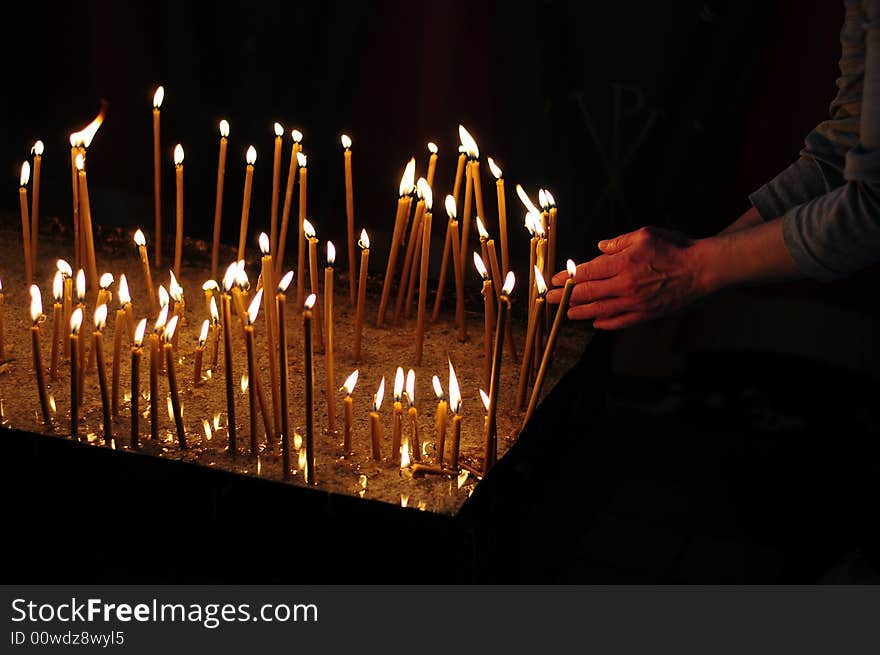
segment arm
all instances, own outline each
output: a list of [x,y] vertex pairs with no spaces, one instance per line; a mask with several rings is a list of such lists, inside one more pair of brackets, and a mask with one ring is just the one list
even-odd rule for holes
[[760,224],[763,220],[760,214],[756,208],[752,206],[744,213],[732,223],[723,229],[719,234],[727,234],[750,228]]

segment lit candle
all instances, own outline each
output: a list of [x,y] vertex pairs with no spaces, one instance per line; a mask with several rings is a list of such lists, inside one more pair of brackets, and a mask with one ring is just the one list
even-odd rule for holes
[[[85,349],[85,339],[79,339],[78,344],[79,350],[78,355],[79,355],[77,371],[78,377],[78,384],[79,402],[81,405],[84,388],[84,377],[86,368]],[[78,269],[76,277],[76,284],[77,306],[83,313],[83,318],[85,318],[86,304],[85,306],[86,288],[85,274],[83,269]]]
[[250,453],[255,456],[258,454],[257,437],[257,386],[254,382],[258,376],[255,361],[254,324],[257,318],[263,294],[262,288],[255,295],[248,309],[247,316],[247,324],[245,329],[247,361],[248,379],[252,382],[248,385],[249,399],[250,439]]
[[358,379],[359,372],[357,369],[347,377],[341,388],[345,393],[345,398],[343,399],[344,429],[343,456],[348,457],[353,453],[352,446],[352,436],[353,404],[351,396]]
[[454,181],[453,193],[453,197],[457,206],[461,204],[461,196],[460,194],[462,181],[464,177],[465,168],[467,163],[467,154],[463,146],[460,145],[458,149],[459,155],[457,162],[456,173]]
[[432,142],[428,142],[427,147],[429,154],[429,159],[426,178],[428,185],[433,188],[437,162],[438,158],[438,148],[436,144]]
[[204,294],[206,306],[206,310],[209,316],[211,311],[211,302],[213,299],[214,292],[218,290],[219,286],[214,278],[203,283],[202,288]]
[[159,268],[162,264],[161,253],[162,235],[161,160],[160,129],[160,108],[164,98],[164,87],[160,85],[156,90],[153,97],[153,138],[154,172],[154,207],[155,229],[154,237],[156,245],[155,252],[155,265]]
[[410,195],[415,185],[415,159],[413,158],[407,163],[400,183],[398,204],[392,237],[392,241],[385,274],[377,319],[377,327],[381,327],[384,322],[385,313],[391,290],[392,281],[396,268],[396,263],[398,252],[406,225],[411,201]]
[[[103,122],[107,104],[102,101],[102,106],[98,115],[82,130],[70,135],[71,151],[71,166],[73,170],[73,181],[76,188],[75,199],[77,204],[75,208],[74,221],[76,259],[78,268],[86,265],[85,261],[89,260],[89,249],[87,238],[91,233],[91,217],[82,216],[82,194],[81,184],[78,180],[78,174],[76,170],[76,158],[81,155],[84,163],[86,151]],[[91,284],[96,285],[96,270],[89,270]],[[92,238],[91,245],[91,251],[95,250]]]
[[[477,185],[477,179],[479,175],[479,149],[474,139],[463,126],[459,124],[459,135],[463,146],[468,157],[468,162],[465,179],[465,194],[461,234],[460,253],[461,262],[464,262],[469,250],[470,225],[472,217],[473,201]],[[478,206],[478,215],[485,216]]]
[[[57,259],[56,264],[57,270],[62,273],[63,279],[64,295],[62,313],[62,325],[69,326],[71,316],[73,309],[73,281],[72,277],[73,273],[72,269],[69,263],[62,259]],[[64,343],[64,357],[69,358],[70,354],[69,349],[70,343],[69,339],[63,339]]]
[[31,201],[31,254],[34,262],[38,261],[39,210],[41,173],[41,163],[44,150],[44,145],[41,140],[37,140],[34,144],[31,150],[34,156],[32,196]]
[[444,461],[444,452],[446,436],[446,431],[448,407],[439,378],[435,374],[432,378],[432,384],[438,402],[435,414],[435,429],[437,440],[437,462],[442,468]]
[[333,242],[327,241],[327,257],[324,275],[324,294],[325,344],[326,386],[328,421],[328,429],[332,434],[336,429],[335,398],[334,341],[333,343],[334,331],[333,302],[334,286],[334,267],[336,252]]
[[313,374],[312,324],[313,316],[312,311],[316,303],[316,295],[312,292],[304,302],[303,309],[304,348],[305,356],[305,384],[306,406],[306,483],[311,485],[316,484],[314,430]]
[[140,363],[142,356],[142,345],[146,327],[147,319],[143,318],[138,324],[135,330],[131,350],[131,425],[130,444],[133,449],[139,448],[139,418],[140,382]]
[[163,346],[167,367],[169,390],[171,397],[173,415],[175,423],[179,446],[183,449],[187,448],[186,438],[178,392],[175,363],[175,356],[172,341],[178,322],[179,316],[174,316],[168,322],[163,335]]
[[70,384],[71,391],[70,412],[70,433],[72,438],[78,439],[79,413],[78,367],[79,359],[79,354],[78,335],[83,319],[83,312],[82,308],[78,307],[72,313],[70,323],[70,334],[69,338],[70,344],[71,367]]
[[27,285],[33,284],[33,273],[31,229],[28,206],[27,187],[30,177],[30,164],[26,161],[21,165],[20,186],[19,192],[20,198],[20,205],[22,228],[22,242],[24,254],[25,270],[25,277]]
[[[425,191],[425,211],[422,230],[419,285],[419,293],[417,317],[417,324],[416,365],[421,366],[422,361],[428,287],[428,279],[432,223],[433,194],[429,185]],[[406,304],[409,305],[409,299]]]
[[548,243],[547,262],[546,266],[548,273],[548,277],[552,276],[555,272],[557,251],[557,216],[558,212],[555,198],[550,191],[545,189],[545,195],[549,209],[548,216]]
[[399,461],[402,436],[402,420],[403,414],[402,397],[404,389],[405,377],[402,367],[398,367],[395,376],[393,391],[393,396],[392,441],[390,460],[393,462]]
[[448,271],[449,256],[452,249],[452,239],[453,221],[455,221],[455,230],[457,235],[457,202],[453,196],[447,195],[445,202],[445,206],[448,216],[448,220],[437,290],[435,298],[435,302],[432,314],[432,322],[436,322],[439,318],[439,314],[442,304],[442,299]]
[[32,323],[31,332],[32,340],[33,362],[44,425],[51,426],[51,418],[43,368],[42,364],[39,323],[43,317],[41,294],[38,286],[31,284],[30,291],[31,300],[30,311]]
[[213,354],[212,354],[210,370],[212,371],[216,371],[218,362],[220,335],[221,328],[219,314],[216,299],[212,297],[210,303],[210,310],[209,314],[211,318],[213,337]]
[[[277,122],[273,124],[275,136],[273,154],[273,169],[271,202],[270,225],[270,236],[271,252],[277,252],[278,242],[278,214],[280,194],[280,184],[282,149],[282,139],[284,132],[283,126]],[[271,301],[271,293],[266,297]],[[270,285],[270,289],[275,288]]]
[[133,308],[126,276],[123,272],[120,276],[118,286],[118,290],[120,303],[125,311],[126,319],[126,327],[128,331],[129,340],[133,335],[133,331],[135,326]]
[[173,270],[176,276],[180,276],[181,263],[182,259],[183,241],[184,201],[184,184],[183,171],[184,151],[182,145],[178,143],[175,147],[174,152],[174,159],[176,183],[176,220],[174,262]]
[[365,310],[365,302],[368,266],[370,250],[370,241],[366,229],[362,230],[358,244],[361,249],[357,304],[356,313],[354,356],[354,361],[360,361],[361,351],[363,322]]
[[449,364],[449,407],[453,414],[452,422],[451,463],[451,467],[454,471],[459,469],[460,440],[461,440],[461,418],[462,402],[459,384],[450,359]]
[[234,286],[237,270],[237,263],[232,263],[227,269],[222,282],[222,293],[221,297],[222,313],[222,328],[224,339],[224,355],[228,427],[229,441],[228,450],[231,455],[237,454],[235,408],[234,404],[235,392],[233,377],[233,361],[231,331],[231,297],[230,293]]
[[159,421],[160,411],[158,406],[159,402],[158,382],[159,376],[159,362],[161,355],[160,335],[164,330],[166,325],[168,314],[168,305],[165,305],[160,311],[151,334],[150,335],[150,405],[151,439],[158,440],[159,434]]
[[[80,227],[79,218],[79,205],[78,180],[76,166],[75,162],[77,154],[81,152],[81,137],[78,132],[70,134],[70,163],[72,190],[72,207],[74,242],[74,262],[78,267],[81,262]],[[69,340],[65,340],[66,345]]]
[[539,370],[536,377],[523,423],[523,428],[531,417],[535,409],[547,369],[554,350],[556,338],[567,311],[574,286],[574,277],[576,273],[576,266],[573,260],[569,259],[566,263],[567,272],[569,276],[563,288],[563,294],[554,319],[542,357]]
[[[320,283],[318,275],[318,262],[317,247],[318,241],[314,227],[308,219],[304,219],[302,225],[304,237],[308,240],[308,254],[310,286],[310,293],[317,297],[320,292]],[[323,336],[323,327],[321,319],[320,305],[316,305],[314,311],[316,321],[315,326],[315,345],[318,350],[323,350],[324,345]]]
[[[464,284],[463,275],[464,263],[457,246],[459,242],[459,231],[458,221],[450,221],[449,227],[452,244],[453,265],[456,283],[456,322],[459,332],[459,340],[464,342],[467,338],[466,323],[464,309]],[[450,210],[447,205],[447,212]]]
[[473,262],[482,280],[482,293],[484,300],[484,348],[485,370],[485,382],[488,387],[491,382],[491,374],[493,345],[493,332],[496,324],[495,317],[495,304],[493,288],[493,284],[486,268],[483,259],[475,251],[473,254]]
[[[183,289],[179,283],[173,271],[170,271],[169,289],[168,294],[174,302],[173,311],[173,315],[178,316],[181,325],[186,324],[185,303],[185,298],[183,293]],[[172,342],[173,348],[177,351],[179,336],[179,331],[176,331]]]
[[499,230],[501,242],[501,271],[502,275],[506,275],[509,270],[508,231],[507,228],[506,203],[503,173],[494,160],[490,156],[487,161],[491,172],[496,179],[496,189],[499,224]]
[[341,141],[344,151],[344,168],[346,196],[347,239],[349,266],[350,303],[354,306],[356,298],[356,281],[354,218],[353,190],[352,173],[352,141],[348,135],[342,134]]
[[504,284],[499,295],[499,313],[495,336],[490,389],[490,403],[488,409],[486,436],[484,455],[484,474],[497,462],[497,410],[501,371],[503,344],[503,337],[510,310],[510,304],[509,297],[513,290],[515,283],[514,272],[510,271],[506,275]]
[[240,226],[240,235],[237,255],[237,259],[240,260],[244,258],[244,254],[247,234],[253,180],[254,166],[257,156],[256,149],[251,145],[248,149],[246,155],[246,169]]
[[539,221],[536,214],[529,212],[525,218],[525,226],[531,236],[530,240],[529,269],[528,302],[528,314],[530,317],[534,302],[535,294],[535,284],[534,271],[537,264],[537,246],[538,240],[535,223]]
[[116,319],[114,325],[114,344],[111,383],[111,416],[118,416],[119,384],[122,335],[127,325],[127,311],[131,311],[131,301],[125,275],[121,274],[118,288],[120,306],[116,313]]
[[410,426],[409,442],[411,457],[416,461],[421,461],[421,448],[419,435],[418,418],[418,412],[415,403],[415,373],[413,369],[409,369],[407,373],[406,382],[406,392],[408,404],[408,414]]
[[225,178],[225,172],[227,148],[229,131],[229,123],[224,119],[219,122],[220,139],[217,175],[215,205],[214,225],[212,247],[212,278],[217,280],[218,274],[220,236],[222,217],[223,193]]
[[97,360],[99,387],[101,395],[104,435],[105,445],[110,446],[112,439],[112,433],[111,410],[109,392],[107,383],[103,344],[103,332],[106,322],[108,310],[106,304],[102,304],[94,311],[94,325],[92,351],[97,353]]
[[416,251],[416,244],[421,245],[421,237],[420,232],[425,209],[424,194],[427,184],[426,178],[419,178],[416,185],[418,198],[415,211],[402,268],[393,318],[393,322],[397,324],[400,319],[407,288],[413,278],[412,273],[412,266]]
[[516,396],[516,406],[521,409],[525,409],[525,396],[533,354],[538,323],[543,311],[544,299],[547,289],[543,276],[539,268],[535,265],[534,270],[537,294],[532,311],[529,317],[525,344]]
[[[62,308],[64,277],[60,271],[56,271],[53,280],[53,326],[51,352],[50,367],[50,380],[54,382],[57,378],[59,355],[59,342],[62,338],[61,333],[61,328],[63,311]],[[2,314],[2,300],[0,300],[0,314]],[[0,344],[2,344],[2,334],[0,334]],[[0,351],[0,360],[4,354]],[[0,319],[0,327],[2,327],[2,319]],[[2,293],[0,293],[0,299],[2,299]]]
[[262,282],[265,292],[263,296],[265,306],[266,344],[269,363],[270,381],[270,391],[271,395],[274,421],[275,426],[280,425],[280,394],[278,372],[278,363],[276,357],[276,330],[277,324],[275,299],[272,292],[276,287],[274,280],[274,267],[270,247],[270,238],[263,231],[259,236],[259,245],[262,255],[261,263],[262,267]]
[[207,341],[208,333],[210,325],[210,321],[206,318],[203,322],[199,336],[198,343],[195,351],[194,364],[194,371],[193,382],[195,386],[202,382],[202,369],[204,348]]
[[144,280],[147,290],[150,304],[151,316],[156,316],[159,311],[156,295],[156,291],[152,279],[151,271],[146,248],[146,240],[142,231],[139,228],[134,235],[134,241],[137,246],[142,266],[144,276]]
[[280,432],[282,452],[283,479],[289,479],[290,475],[289,420],[288,395],[289,383],[289,374],[287,344],[286,313],[286,292],[293,277],[292,269],[282,277],[277,288],[276,299],[276,311],[278,318],[278,325],[280,365]]
[[276,273],[280,276],[282,269],[287,237],[289,217],[292,206],[293,191],[295,184],[298,161],[298,156],[301,146],[302,133],[298,130],[294,129],[291,133],[294,143],[292,148],[285,194],[285,201],[283,206],[279,240],[277,245],[278,249],[275,253],[276,259]]
[[380,409],[384,395],[385,385],[385,379],[383,375],[376,394],[373,397],[370,414],[371,436],[371,442],[372,454],[374,461],[381,462],[381,453],[380,444],[383,437],[383,433],[378,413]]
[[298,153],[297,156],[299,171],[299,181],[300,185],[298,214],[299,220],[297,254],[296,290],[297,294],[296,301],[297,305],[301,305],[305,294],[305,266],[306,236],[304,230],[304,221],[306,220],[307,200],[307,183],[308,163],[306,154]]

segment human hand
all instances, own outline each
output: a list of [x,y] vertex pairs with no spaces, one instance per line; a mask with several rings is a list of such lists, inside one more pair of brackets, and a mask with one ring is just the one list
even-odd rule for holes
[[[606,330],[620,329],[670,314],[687,305],[708,291],[701,278],[702,270],[697,246],[701,242],[693,240],[678,232],[652,227],[644,227],[638,230],[598,243],[602,254],[592,260],[578,265],[567,315],[570,319],[583,320],[593,319],[594,328]],[[568,272],[562,271],[553,276],[552,281],[555,286],[562,286],[568,278]],[[559,303],[563,291],[557,287],[547,294],[548,302]]]

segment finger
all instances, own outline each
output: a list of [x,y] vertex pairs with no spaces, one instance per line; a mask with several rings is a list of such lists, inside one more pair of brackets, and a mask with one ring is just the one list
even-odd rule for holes
[[585,304],[609,298],[623,296],[625,289],[625,282],[619,275],[608,279],[577,283],[574,287],[572,291],[570,302],[572,306]]
[[609,239],[600,241],[598,244],[598,248],[604,253],[609,254],[617,253],[633,244],[641,230],[640,229]]
[[645,320],[645,316],[637,312],[627,312],[612,317],[594,321],[593,327],[600,330],[617,330],[627,328],[639,324]]
[[[575,282],[582,282],[592,280],[602,279],[611,277],[620,271],[622,267],[622,261],[614,256],[605,255],[601,255],[591,260],[580,264],[576,267]],[[567,271],[561,271],[553,276],[551,281],[554,286],[562,286],[569,277]]]
[[633,304],[631,299],[623,298],[613,298],[570,307],[566,315],[573,320],[589,320],[593,319],[602,320],[610,319],[633,309]]

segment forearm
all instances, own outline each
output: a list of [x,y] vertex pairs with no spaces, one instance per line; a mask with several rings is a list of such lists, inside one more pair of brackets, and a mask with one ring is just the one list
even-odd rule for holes
[[756,207],[752,206],[749,209],[733,222],[723,229],[719,234],[721,235],[736,232],[753,227],[764,222]]

